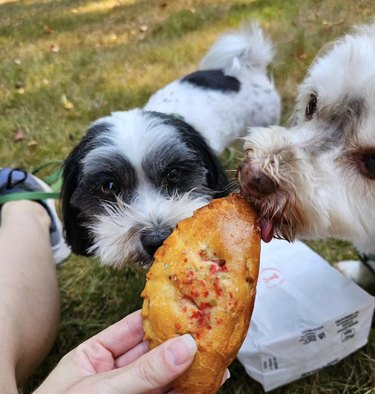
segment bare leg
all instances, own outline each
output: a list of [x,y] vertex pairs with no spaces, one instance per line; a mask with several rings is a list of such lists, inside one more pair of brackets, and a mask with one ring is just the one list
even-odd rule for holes
[[17,387],[23,383],[44,358],[50,349],[56,337],[59,323],[60,305],[56,269],[51,250],[49,231],[51,221],[47,212],[39,203],[28,201],[7,202],[1,209],[0,244],[0,392],[4,394],[17,393]]

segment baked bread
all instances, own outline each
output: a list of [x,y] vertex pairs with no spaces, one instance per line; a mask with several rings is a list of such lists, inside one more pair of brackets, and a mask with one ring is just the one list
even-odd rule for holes
[[174,388],[179,392],[186,394],[209,394],[218,392],[226,368],[235,358],[247,332],[254,304],[259,265],[260,245],[260,233],[256,220],[256,215],[246,202],[238,194],[232,194],[228,197],[215,200],[208,205],[196,211],[193,216],[180,222],[173,232],[155,254],[155,260],[147,275],[147,282],[142,294],[144,301],[142,311],[144,322],[145,337],[151,349],[172,337],[188,333],[194,337],[199,347],[192,364],[186,372],[174,382]]

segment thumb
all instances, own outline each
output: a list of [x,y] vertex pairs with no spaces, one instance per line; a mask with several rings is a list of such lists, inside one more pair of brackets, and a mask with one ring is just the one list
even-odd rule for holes
[[168,385],[185,371],[191,364],[198,347],[191,335],[185,334],[185,335],[171,339],[155,348],[124,368],[114,370],[111,379],[111,385],[120,389],[126,389],[126,393],[137,394],[146,393],[164,387]]

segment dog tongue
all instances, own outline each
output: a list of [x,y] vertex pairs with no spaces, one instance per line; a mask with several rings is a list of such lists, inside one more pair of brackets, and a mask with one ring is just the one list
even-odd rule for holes
[[271,241],[273,237],[274,233],[274,229],[272,224],[271,221],[265,220],[264,219],[261,223],[261,237],[263,241],[267,243]]

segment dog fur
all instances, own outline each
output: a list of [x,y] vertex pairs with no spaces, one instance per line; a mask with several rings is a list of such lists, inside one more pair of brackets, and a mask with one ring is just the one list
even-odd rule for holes
[[[313,63],[300,87],[291,127],[252,128],[246,138],[244,146],[245,157],[238,170],[238,180],[242,192],[258,210],[261,218],[262,238],[269,242],[274,235],[289,240],[297,238],[310,239],[338,238],[352,242],[360,253],[366,254],[375,253],[375,55],[375,24],[358,27],[328,47]],[[353,263],[340,266],[347,274],[363,284],[370,278],[363,264]]]
[[153,95],[144,108],[114,113],[93,123],[86,134],[65,161],[63,174],[62,207],[67,242],[76,254],[97,256],[103,264],[120,267],[126,264],[149,267],[154,253],[178,222],[191,215],[193,211],[209,202],[211,198],[226,195],[229,190],[229,184],[224,170],[217,156],[231,141],[245,134],[247,126],[254,125],[263,126],[278,122],[280,113],[280,100],[271,80],[267,77],[267,66],[272,58],[272,47],[257,24],[250,24],[219,38],[203,59],[199,70],[171,83]]

